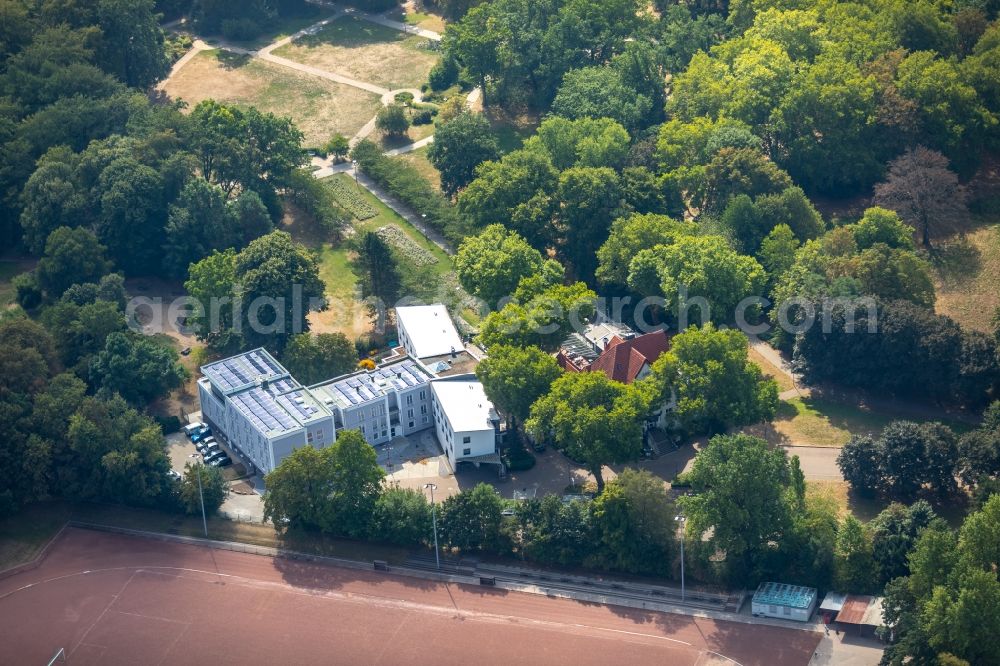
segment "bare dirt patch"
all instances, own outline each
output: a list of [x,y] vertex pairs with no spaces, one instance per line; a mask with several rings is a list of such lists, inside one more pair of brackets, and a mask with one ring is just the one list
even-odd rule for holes
[[215,50],[199,53],[163,86],[165,91],[172,98],[185,100],[191,107],[206,99],[214,99],[221,102],[254,106],[260,110],[292,118],[305,136],[305,145],[319,145],[336,133],[352,136],[374,116],[381,103],[377,96],[359,89],[305,74],[261,60]]

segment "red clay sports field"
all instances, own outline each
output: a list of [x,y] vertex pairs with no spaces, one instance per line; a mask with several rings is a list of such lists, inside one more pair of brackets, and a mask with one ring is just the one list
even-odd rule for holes
[[820,639],[819,633],[619,608],[458,584],[447,584],[67,527],[38,568],[0,580],[0,664],[44,666],[61,647],[69,664],[464,664],[600,664],[678,666],[731,663],[774,666],[808,664]]

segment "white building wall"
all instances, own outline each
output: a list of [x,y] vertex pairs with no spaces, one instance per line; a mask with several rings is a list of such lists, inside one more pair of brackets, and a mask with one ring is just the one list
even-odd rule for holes
[[425,430],[434,426],[432,407],[431,388],[429,383],[398,392],[398,416],[397,435],[407,436],[413,433]]

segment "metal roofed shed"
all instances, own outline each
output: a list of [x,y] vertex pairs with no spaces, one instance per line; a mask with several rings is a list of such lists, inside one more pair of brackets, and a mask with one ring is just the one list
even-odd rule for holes
[[445,305],[439,304],[416,306],[401,306],[396,308],[396,320],[400,341],[410,355],[420,359],[460,352],[465,348]]
[[804,622],[809,620],[817,602],[817,589],[774,582],[765,582],[760,584],[752,599],[752,615],[794,620]]

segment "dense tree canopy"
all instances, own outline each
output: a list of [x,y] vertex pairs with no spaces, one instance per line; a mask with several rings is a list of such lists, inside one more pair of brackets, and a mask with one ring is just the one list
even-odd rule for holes
[[733,426],[749,425],[772,418],[778,406],[777,386],[773,380],[764,376],[757,365],[747,358],[748,346],[746,337],[737,330],[716,330],[709,324],[703,328],[693,327],[671,338],[671,348],[654,363],[648,382],[659,400],[676,403],[674,413],[681,426],[690,433],[717,433]]
[[602,466],[609,464],[626,462],[638,458],[641,451],[642,437],[641,421],[649,408],[643,397],[635,388],[615,382],[599,372],[566,373],[553,382],[549,392],[532,405],[526,428],[536,441],[549,442],[566,451],[567,455],[584,463],[596,479],[599,490],[604,488]]

